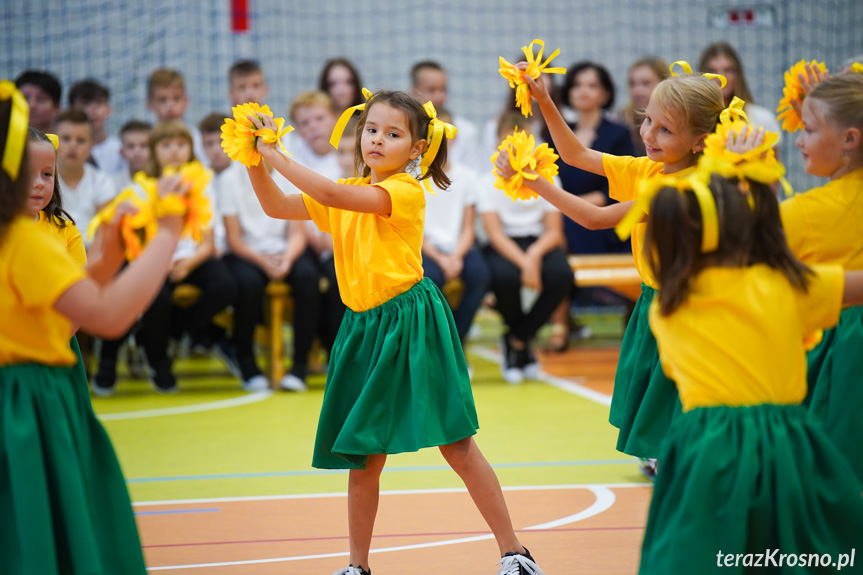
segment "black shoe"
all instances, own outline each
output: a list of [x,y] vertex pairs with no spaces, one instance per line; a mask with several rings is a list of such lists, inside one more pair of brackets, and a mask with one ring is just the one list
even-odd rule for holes
[[501,567],[498,575],[544,575],[525,546],[524,553],[511,552],[504,555],[499,563]]
[[91,386],[95,395],[102,397],[113,395],[116,385],[116,370],[114,366],[110,366],[100,365],[97,373],[92,379]]
[[165,358],[156,362],[151,368],[150,373],[150,382],[156,392],[166,394],[178,392],[178,387],[176,379],[171,370],[171,363],[169,359]]
[[541,370],[540,365],[529,342],[525,342],[525,348],[517,352],[517,365],[522,371],[525,378],[530,379],[536,379],[539,375]]
[[503,335],[501,338],[501,347],[502,363],[501,368],[503,377],[509,384],[518,384],[522,382],[524,377],[519,361],[519,351],[517,351],[510,345],[508,335]]

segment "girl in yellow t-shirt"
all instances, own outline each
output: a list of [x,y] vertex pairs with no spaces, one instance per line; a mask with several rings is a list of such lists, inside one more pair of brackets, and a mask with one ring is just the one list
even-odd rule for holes
[[[3,79],[0,83],[0,249],[0,387],[0,523],[0,572],[21,574],[98,573],[146,574],[144,562],[125,482],[108,437],[92,411],[86,384],[79,378],[68,339],[78,325],[97,335],[115,335],[127,329],[152,299],[165,275],[183,223],[179,215],[160,218],[160,230],[140,258],[112,283],[101,286],[71,255],[57,236],[45,232],[26,212],[31,189],[27,140],[29,110],[25,99],[12,82]],[[95,274],[110,279],[124,260],[117,219],[101,231],[107,238]],[[179,191],[179,177],[160,181],[160,193]]]
[[[863,501],[850,467],[813,417],[800,404],[806,393],[804,339],[815,330],[835,325],[843,303],[863,303],[863,272],[844,273],[838,265],[810,268],[795,258],[785,244],[776,197],[768,185],[699,174],[658,190],[650,206],[644,250],[660,289],[650,308],[649,322],[657,340],[663,369],[678,387],[684,412],[672,422],[659,456],[663,466],[656,479],[642,551],[640,574],[749,572],[750,567],[788,566],[815,573],[819,564],[831,571],[844,553],[845,567],[863,535]],[[739,554],[751,556],[741,563]]]
[[[318,468],[350,469],[349,489],[350,565],[337,575],[369,575],[368,557],[379,494],[379,478],[388,454],[415,451],[424,447],[439,446],[443,456],[464,481],[474,501],[496,537],[502,556],[501,573],[542,573],[514,533],[498,480],[473,439],[478,423],[465,360],[453,318],[445,299],[432,281],[423,277],[421,252],[425,206],[423,187],[407,170],[419,163],[423,180],[430,177],[441,190],[451,183],[442,169],[446,162],[446,137],[454,135],[456,129],[438,120],[432,104],[421,105],[404,92],[380,91],[365,104],[358,123],[355,157],[361,177],[333,182],[301,166],[258,138],[257,147],[263,159],[304,192],[300,195],[283,195],[263,165],[249,167],[249,176],[264,211],[272,217],[301,220],[311,219],[323,231],[332,234],[337,280],[346,311],[330,357],[329,369],[312,464]],[[276,128],[271,117],[251,118],[258,128]]]
[[[704,147],[704,139],[715,130],[720,114],[725,107],[720,88],[715,80],[694,74],[666,78],[654,88],[645,111],[641,131],[648,157],[615,156],[589,149],[582,144],[567,125],[542,82],[525,77],[546,120],[557,151],[567,164],[608,178],[610,197],[622,203],[598,207],[553,185],[542,178],[525,181],[526,185],[557,207],[567,216],[588,229],[610,228],[620,223],[639,196],[643,182],[665,176],[682,177],[693,170]],[[671,419],[680,409],[674,384],[662,372],[654,338],[648,326],[647,312],[658,287],[642,255],[645,224],[639,222],[632,233],[632,250],[636,266],[643,281],[642,290],[624,334],[614,386],[609,421],[619,429],[617,450],[643,458],[655,458]],[[500,154],[496,168],[505,175],[512,173],[506,155]],[[651,478],[655,472],[655,462],[644,460],[642,470]]]
[[[837,264],[848,270],[863,270],[863,143],[863,74],[845,74],[827,79],[814,87],[802,103],[803,132],[796,142],[803,155],[807,173],[831,179],[826,185],[795,196],[779,205],[789,247],[795,255],[807,264]],[[863,486],[863,419],[859,416],[863,402],[863,386],[860,381],[863,361],[863,306],[844,308],[836,328],[826,331],[820,344],[808,354],[808,376],[809,391],[805,402],[854,468],[861,490]],[[820,78],[812,69],[809,74],[815,84]],[[809,93],[807,81],[804,86]]]

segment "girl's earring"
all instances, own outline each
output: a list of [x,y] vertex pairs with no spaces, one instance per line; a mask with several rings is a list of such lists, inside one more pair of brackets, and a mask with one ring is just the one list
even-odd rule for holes
[[850,164],[851,159],[849,153],[845,152],[843,156],[842,161],[843,166],[848,166],[846,165]]

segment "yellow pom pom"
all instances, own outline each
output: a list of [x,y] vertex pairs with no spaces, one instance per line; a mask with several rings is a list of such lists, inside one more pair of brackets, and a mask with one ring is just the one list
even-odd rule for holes
[[[495,187],[504,191],[513,201],[533,199],[539,197],[536,193],[525,185],[524,180],[534,180],[541,176],[548,181],[553,183],[553,178],[558,172],[558,167],[556,163],[558,156],[546,143],[536,147],[534,137],[520,131],[516,128],[501,144],[498,149],[509,153],[510,165],[517,172],[507,179],[496,174]],[[491,159],[492,163],[496,161],[500,152],[496,152]]]
[[[792,133],[800,129],[803,125],[802,119],[792,105],[793,100],[802,102],[805,96],[801,87],[799,76],[802,75],[805,77],[807,72],[807,63],[802,60],[795,64],[784,74],[785,84],[783,91],[783,96],[777,108],[777,112],[780,112],[777,118],[781,123],[782,129]],[[825,63],[812,60],[808,65],[817,68],[825,75],[827,70]]]
[[[525,75],[535,79],[539,78],[542,72],[549,73],[563,74],[566,70],[562,68],[549,68],[548,64],[558,55],[560,50],[557,50],[543,62],[542,59],[544,44],[542,40],[534,39],[529,46],[523,46],[522,50],[525,55],[528,64],[525,70],[520,70],[502,57],[499,57],[500,68],[499,72],[509,83],[510,87],[516,89],[516,104],[526,118],[532,114],[531,105],[531,90],[525,81]],[[539,52],[534,56],[534,43],[539,45]]]
[[288,154],[281,142],[282,136],[294,130],[291,126],[284,127],[285,120],[281,118],[274,119],[277,130],[267,129],[257,129],[249,118],[250,114],[259,117],[266,116],[274,117],[268,106],[261,106],[256,103],[251,102],[237,106],[232,109],[234,119],[226,118],[221,130],[222,146],[226,153],[232,160],[237,161],[247,167],[259,165],[261,157],[256,147],[257,137],[262,137],[266,143],[274,143],[278,142],[283,151]]

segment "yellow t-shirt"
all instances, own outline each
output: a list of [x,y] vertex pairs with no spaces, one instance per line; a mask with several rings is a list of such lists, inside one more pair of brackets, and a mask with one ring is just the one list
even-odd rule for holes
[[816,263],[840,265],[848,270],[863,270],[863,173],[863,169],[859,169],[821,187],[796,195],[780,204],[780,212],[789,247],[798,258],[810,265]]
[[[424,277],[421,253],[425,207],[425,198],[423,189],[417,180],[409,174],[400,173],[374,185],[387,191],[392,201],[392,211],[389,217],[376,214],[355,212],[324,206],[303,193],[305,205],[314,222],[320,230],[333,235],[333,249],[336,273],[341,299],[350,310],[360,312],[373,308],[408,290]],[[338,182],[351,185],[370,185],[370,178],[349,178]]]
[[69,345],[71,324],[68,319],[53,309],[55,302],[67,289],[87,276],[86,272],[69,254],[66,246],[57,235],[48,234],[32,220],[23,216],[12,223],[0,240],[0,309],[0,366],[18,363],[40,363],[50,365],[73,365],[77,360]]
[[64,218],[66,225],[63,227],[58,226],[53,219],[48,217],[44,211],[38,212],[38,223],[40,227],[58,236],[63,242],[72,258],[82,267],[86,267],[87,263],[87,256],[86,251],[81,233],[74,224]]
[[[612,199],[621,202],[636,200],[639,194],[639,188],[642,181],[664,176],[662,163],[653,161],[646,157],[617,156],[610,154],[604,153],[602,157],[604,170],[609,183],[609,194]],[[646,260],[643,255],[643,247],[646,228],[646,222],[640,222],[634,227],[631,239],[632,250],[637,270],[643,282],[654,289],[658,289],[658,285]],[[694,171],[695,166],[678,171],[670,176],[682,177]]]
[[677,385],[684,412],[698,407],[801,403],[806,393],[806,356],[803,344],[805,336],[818,329],[830,327],[838,322],[844,287],[843,270],[837,266],[817,266],[807,292],[796,291],[782,273],[765,265],[755,265],[748,268],[708,267],[693,280],[690,293],[682,305],[668,316],[660,316],[658,299],[654,299],[649,312],[650,327],[656,338],[663,370]]

